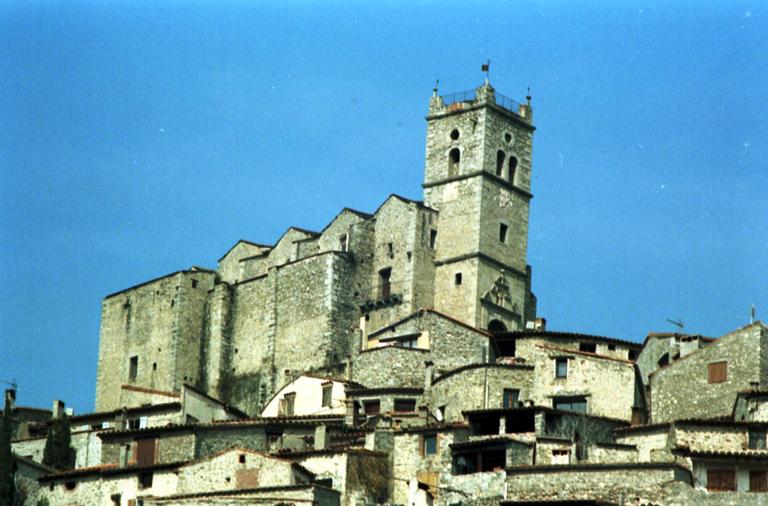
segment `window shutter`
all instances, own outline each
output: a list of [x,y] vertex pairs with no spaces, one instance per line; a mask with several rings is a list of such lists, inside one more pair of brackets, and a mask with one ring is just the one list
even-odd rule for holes
[[715,469],[709,469],[707,472],[707,489],[711,491],[736,491],[736,480],[735,471],[731,470]]
[[750,472],[750,492],[764,492],[768,491],[768,471],[764,470],[754,470]]
[[727,362],[724,361],[708,364],[708,383],[719,383],[727,381]]
[[137,466],[146,466],[155,464],[155,453],[156,439],[142,439],[137,441]]

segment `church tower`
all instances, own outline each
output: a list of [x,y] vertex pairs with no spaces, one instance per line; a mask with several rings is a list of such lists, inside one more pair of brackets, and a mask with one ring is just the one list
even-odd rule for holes
[[534,130],[530,103],[520,104],[497,93],[488,82],[475,90],[446,96],[432,95],[428,117],[424,193],[425,205],[440,211],[435,246],[435,279],[434,308],[479,328],[494,330],[521,330],[526,322],[535,318],[535,298],[531,293],[531,268],[526,264],[531,178],[532,135]]

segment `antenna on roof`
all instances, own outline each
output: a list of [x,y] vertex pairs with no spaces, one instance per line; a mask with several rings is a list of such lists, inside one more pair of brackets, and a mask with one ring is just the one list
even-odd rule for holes
[[682,330],[683,329],[685,325],[683,321],[680,319],[677,320],[677,321],[670,319],[666,319],[666,321],[678,327]]
[[750,324],[754,323],[754,322],[756,315],[756,311],[754,303],[751,306],[750,320]]

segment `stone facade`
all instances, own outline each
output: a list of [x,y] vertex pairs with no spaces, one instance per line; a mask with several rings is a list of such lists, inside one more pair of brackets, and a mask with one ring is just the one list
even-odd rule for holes
[[[535,297],[530,293],[531,271],[526,260],[533,127],[531,105],[518,105],[497,96],[494,89],[486,84],[461,101],[435,96],[430,103],[423,203],[392,195],[372,215],[345,208],[321,233],[292,227],[272,246],[239,240],[220,260],[216,271],[195,268],[166,276],[105,297],[103,301],[96,410],[107,411],[133,402],[122,394],[123,384],[178,393],[185,382],[254,416],[287,381],[298,363],[301,369],[336,374],[367,345],[367,336],[424,308],[435,308],[474,328],[518,329],[535,316]],[[447,370],[464,364],[482,351],[443,350],[432,349]]]

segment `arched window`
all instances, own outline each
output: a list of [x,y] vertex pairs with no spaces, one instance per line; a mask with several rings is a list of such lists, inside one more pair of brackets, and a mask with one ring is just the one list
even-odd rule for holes
[[488,331],[492,333],[502,333],[507,332],[507,328],[505,324],[499,320],[495,319],[489,322],[488,327]]
[[659,367],[661,367],[665,366],[669,364],[669,353],[664,353],[659,359],[657,363],[658,363]]
[[453,129],[450,134],[450,138],[453,140],[458,140],[460,136],[460,131],[459,133],[458,129]]
[[509,182],[514,185],[515,184],[515,180],[516,170],[518,163],[518,159],[514,156],[510,156],[509,161]]
[[460,165],[460,160],[461,156],[459,148],[453,148],[449,153],[449,162],[448,173],[449,177],[457,175],[459,171]]
[[501,177],[502,173],[505,159],[506,155],[505,155],[504,151],[500,150],[497,153],[496,175]]

